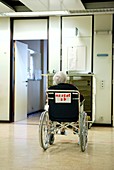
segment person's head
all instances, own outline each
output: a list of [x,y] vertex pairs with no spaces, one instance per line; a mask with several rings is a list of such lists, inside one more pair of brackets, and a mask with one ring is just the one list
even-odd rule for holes
[[67,79],[67,76],[64,72],[60,71],[56,73],[53,78],[53,83],[57,85],[61,83],[66,83]]

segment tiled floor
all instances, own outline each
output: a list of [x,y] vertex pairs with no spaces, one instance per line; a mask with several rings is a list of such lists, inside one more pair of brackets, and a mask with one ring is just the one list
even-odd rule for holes
[[81,152],[80,147],[77,143],[77,136],[73,135],[69,130],[67,136],[62,135],[56,135],[54,144],[49,147],[45,153],[39,145],[38,132],[39,116],[37,115],[35,116],[30,116],[29,119],[20,122],[9,124],[0,124],[0,170],[114,170],[114,128],[106,127],[92,127],[89,131],[88,148],[86,152]]

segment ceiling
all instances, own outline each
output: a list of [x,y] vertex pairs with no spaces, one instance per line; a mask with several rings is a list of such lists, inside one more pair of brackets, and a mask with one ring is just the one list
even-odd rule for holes
[[51,11],[68,11],[69,14],[83,13],[87,13],[104,12],[102,11],[109,13],[109,12],[114,13],[114,0],[0,0],[0,14],[8,13],[13,12],[14,14],[24,12],[34,12]]

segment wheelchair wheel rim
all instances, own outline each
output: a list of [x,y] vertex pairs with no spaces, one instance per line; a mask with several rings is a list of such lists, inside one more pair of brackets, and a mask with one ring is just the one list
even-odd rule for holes
[[48,148],[49,142],[49,130],[48,125],[49,127],[49,121],[48,112],[43,112],[40,119],[39,132],[39,138],[41,147],[45,150]]
[[81,151],[84,152],[85,151],[87,147],[87,143],[88,139],[87,140],[88,132],[88,126],[87,117],[85,113],[83,113],[80,118],[80,139]]

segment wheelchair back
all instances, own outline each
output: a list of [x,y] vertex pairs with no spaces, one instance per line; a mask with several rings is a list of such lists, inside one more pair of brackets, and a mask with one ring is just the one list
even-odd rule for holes
[[75,90],[48,90],[47,93],[48,97],[49,113],[49,118],[51,121],[64,122],[74,122],[78,121],[80,108],[80,95],[79,91]]

